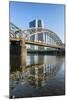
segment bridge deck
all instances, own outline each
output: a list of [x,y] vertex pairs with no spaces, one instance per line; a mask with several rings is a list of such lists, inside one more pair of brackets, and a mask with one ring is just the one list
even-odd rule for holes
[[[64,49],[64,46],[54,45],[48,44],[46,43],[33,41],[29,40],[25,40],[26,45],[27,44],[30,44],[39,46],[48,47],[55,48],[59,48]],[[10,37],[10,41],[21,41],[23,39],[11,38]],[[22,46],[22,44],[19,45]]]

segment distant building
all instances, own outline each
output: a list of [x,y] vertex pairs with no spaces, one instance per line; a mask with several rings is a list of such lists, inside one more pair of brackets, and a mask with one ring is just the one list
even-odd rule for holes
[[34,21],[29,22],[29,26],[30,28],[35,27],[37,27],[37,23],[36,20],[32,20]]
[[[29,23],[29,28],[34,28],[43,27],[43,23],[42,20],[38,19],[40,20],[34,20],[30,22]],[[43,41],[43,34],[36,34],[37,35],[33,35],[31,38],[30,36],[30,40],[34,41],[38,40],[39,41]],[[34,49],[39,49],[37,50],[42,49],[45,48],[40,46],[35,46],[31,45],[31,48]],[[35,30],[33,30],[34,32],[35,33]],[[30,34],[31,34],[31,33],[30,32]]]

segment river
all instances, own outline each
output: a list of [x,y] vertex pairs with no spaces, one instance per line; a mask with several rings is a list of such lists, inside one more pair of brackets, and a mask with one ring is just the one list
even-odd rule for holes
[[[26,63],[26,67],[25,65],[22,71],[19,71],[18,67],[20,66],[20,57],[18,57],[15,55],[16,56],[11,56],[10,63],[11,66],[14,70],[10,72],[10,98],[17,98],[32,97],[50,96],[63,95],[65,94],[65,58],[63,56],[43,55],[39,55],[27,54]],[[17,70],[14,69],[18,68],[17,69]]]

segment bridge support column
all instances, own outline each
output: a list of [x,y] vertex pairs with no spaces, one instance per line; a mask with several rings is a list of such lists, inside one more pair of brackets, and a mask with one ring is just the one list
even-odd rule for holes
[[24,72],[24,70],[26,65],[26,61],[27,51],[25,41],[24,37],[21,42],[21,67]]

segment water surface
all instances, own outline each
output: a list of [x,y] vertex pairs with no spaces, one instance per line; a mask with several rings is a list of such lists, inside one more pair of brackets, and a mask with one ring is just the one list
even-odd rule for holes
[[[64,95],[65,93],[65,73],[64,75],[65,70],[64,61],[64,57],[62,56],[58,56],[42,55],[38,55],[28,54],[27,56],[26,63],[26,67],[25,65],[22,71],[16,70],[18,71],[12,72],[10,74],[10,95],[11,99],[12,97],[16,98],[27,97],[31,97],[46,96]],[[18,62],[19,57],[13,56],[11,56],[11,66],[13,66],[13,67],[17,65],[17,67],[20,66],[20,59]]]

